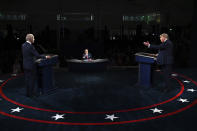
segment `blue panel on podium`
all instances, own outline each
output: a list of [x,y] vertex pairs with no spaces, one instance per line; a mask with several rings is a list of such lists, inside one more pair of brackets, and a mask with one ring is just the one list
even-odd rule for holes
[[155,60],[153,58],[147,57],[140,55],[136,55],[136,61],[138,62],[147,63],[151,64],[154,63]]
[[49,55],[52,57],[48,59],[39,59],[35,62],[37,62],[38,70],[38,86],[40,91],[39,92],[45,93],[51,90],[55,89],[54,83],[53,72],[52,66],[57,64],[58,62],[58,55]]
[[156,58],[155,54],[146,53],[142,52],[138,53],[135,54],[135,56],[136,60],[139,64],[138,85],[140,86],[147,87],[151,87],[152,85],[152,70],[151,65],[155,62]]

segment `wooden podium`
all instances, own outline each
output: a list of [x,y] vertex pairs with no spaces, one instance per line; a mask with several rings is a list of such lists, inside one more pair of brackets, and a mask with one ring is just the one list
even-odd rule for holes
[[42,94],[46,93],[47,92],[55,89],[53,74],[53,71],[52,66],[56,65],[58,62],[58,55],[49,55],[52,57],[48,59],[39,59],[36,61],[38,69],[38,92]]
[[138,80],[138,83],[136,83],[140,86],[145,87],[151,87],[152,85],[152,65],[155,61],[156,60],[156,56],[157,55],[148,53],[140,52],[138,53],[136,53],[135,56],[136,61],[139,63]]

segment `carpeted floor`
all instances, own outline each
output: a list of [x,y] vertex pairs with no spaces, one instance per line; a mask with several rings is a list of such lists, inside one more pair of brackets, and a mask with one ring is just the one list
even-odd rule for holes
[[8,74],[0,77],[0,95],[0,127],[1,131],[17,131],[21,130],[28,131],[95,131],[142,131],[146,130],[161,131],[193,131],[197,130],[196,124],[197,114],[197,90],[197,69],[191,68],[180,68],[175,70],[172,76],[171,83],[172,86],[170,92],[164,92],[162,86],[163,80],[161,72],[154,72],[153,87],[149,88],[136,86],[138,79],[138,68],[133,68],[129,69],[112,69],[105,72],[85,73],[74,73],[66,71],[62,69],[55,69],[54,77],[56,90],[54,90],[46,94],[32,98],[25,97],[24,75],[12,76]]

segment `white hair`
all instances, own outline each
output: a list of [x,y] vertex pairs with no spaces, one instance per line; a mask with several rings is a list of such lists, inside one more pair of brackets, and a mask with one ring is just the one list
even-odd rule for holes
[[169,39],[169,38],[168,34],[164,33],[163,33],[159,36],[161,37],[165,37],[163,38]]
[[26,37],[26,41],[31,41],[32,39],[33,37],[34,39],[34,35],[32,34],[27,34]]

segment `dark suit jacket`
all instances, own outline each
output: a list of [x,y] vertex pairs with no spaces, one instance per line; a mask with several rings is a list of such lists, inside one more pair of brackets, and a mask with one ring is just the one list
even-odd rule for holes
[[83,54],[83,58],[84,60],[88,59],[92,59],[92,57],[91,53],[88,53],[88,54],[87,58],[85,53]]
[[36,50],[33,45],[27,42],[25,42],[22,46],[23,62],[23,68],[27,70],[33,70],[37,67],[36,66],[35,60],[38,58],[45,58],[45,56],[40,55]]
[[172,64],[173,64],[173,43],[169,40],[164,41],[166,42],[159,44],[161,45],[150,45],[150,48],[159,50],[157,58],[157,64],[161,65]]

